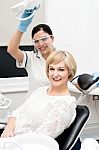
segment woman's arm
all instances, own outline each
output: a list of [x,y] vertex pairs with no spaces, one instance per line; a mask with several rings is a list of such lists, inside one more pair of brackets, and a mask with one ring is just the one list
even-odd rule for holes
[[6,126],[4,131],[3,132],[1,136],[3,138],[7,137],[11,137],[14,136],[14,131],[16,126],[15,125],[16,119],[19,119],[20,121],[20,117],[24,115],[27,111],[29,108],[29,106],[31,106],[33,98],[32,93],[30,97],[30,98],[27,99],[22,105],[18,107],[14,110],[13,111],[9,117],[7,124],[7,126]]
[[68,102],[69,100],[70,101],[72,102],[68,103],[67,102],[66,100],[59,99],[58,101],[57,99],[57,101],[46,117],[42,124],[40,126],[35,132],[38,133],[42,133],[52,137],[55,138],[61,134],[64,130],[65,129],[70,126],[71,123],[73,122],[76,115],[76,103],[74,98],[74,100],[71,101],[71,100],[71,99],[68,98]]
[[14,135],[15,124],[16,118],[14,117],[12,117],[8,119],[8,121],[7,125],[4,130],[2,134],[1,135],[2,138],[13,137]]

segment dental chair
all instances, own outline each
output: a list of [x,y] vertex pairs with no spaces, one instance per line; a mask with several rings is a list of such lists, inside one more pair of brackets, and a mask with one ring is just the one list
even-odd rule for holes
[[[76,117],[74,121],[69,128],[65,129],[63,133],[56,138],[57,143],[58,142],[60,149],[61,150],[76,150],[78,149],[74,148],[76,146],[74,146],[80,136],[81,133],[88,119],[90,114],[89,109],[87,106],[81,105],[77,105],[76,112]],[[76,87],[81,93],[80,97],[77,99],[80,101],[84,99],[92,90],[96,88],[96,83],[98,82],[99,78],[99,77],[95,79],[94,78],[92,75],[88,74],[82,74],[75,77],[75,78],[71,80],[71,83],[76,86]]]
[[[75,147],[75,144],[80,136],[81,133],[88,119],[90,114],[89,109],[87,106],[81,105],[77,105],[76,112],[76,117],[74,121],[70,126],[70,127],[64,130],[64,132],[55,139],[58,142],[59,146],[59,150],[79,150],[73,147]],[[96,83],[98,82],[99,78],[99,77],[94,80],[93,76],[89,74],[83,74],[78,76],[77,76],[73,79],[72,79],[71,83],[77,87],[77,89],[79,89],[82,95],[79,99],[80,101],[80,99],[84,99],[86,94],[87,96],[92,90],[96,88]],[[1,130],[0,128],[0,133],[2,133],[4,129],[4,126]],[[5,122],[4,125],[6,125]]]
[[[57,143],[58,142],[60,149],[61,150],[70,150],[70,149],[72,150],[72,148],[75,144],[78,139],[83,128],[85,124],[86,123],[90,113],[89,114],[89,110],[87,106],[79,105],[77,105],[76,112],[76,117],[74,121],[69,128],[65,129],[65,131],[60,135],[56,138]],[[73,148],[73,150],[77,150],[75,149]]]

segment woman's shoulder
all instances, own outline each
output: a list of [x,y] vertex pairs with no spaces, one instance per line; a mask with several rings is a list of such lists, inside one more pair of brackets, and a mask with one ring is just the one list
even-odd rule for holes
[[66,100],[69,105],[74,103],[75,105],[76,103],[76,98],[74,96],[68,95],[66,96]]
[[48,87],[49,86],[42,86],[40,87],[39,87],[31,93],[33,94],[38,93],[43,93],[41,92],[45,93]]
[[66,98],[72,100],[76,100],[76,97],[71,95],[66,95]]
[[75,97],[70,95],[65,95],[67,96],[62,96],[58,98],[58,101],[62,102],[60,101],[62,101],[67,104],[70,105],[74,103],[75,105],[76,103],[76,98]]
[[48,87],[49,86],[42,86],[37,89],[35,90],[42,91],[46,91]]
[[66,95],[66,99],[68,99],[72,101],[75,101],[76,99],[77,98],[71,95]]

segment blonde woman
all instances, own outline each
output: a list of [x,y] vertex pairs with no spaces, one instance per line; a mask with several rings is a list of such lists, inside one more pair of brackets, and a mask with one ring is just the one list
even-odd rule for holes
[[61,51],[54,51],[54,52],[50,54],[46,61],[46,73],[50,83],[49,86],[47,86],[41,87],[34,91],[29,98],[25,103],[15,110],[14,110],[10,116],[6,127],[4,131],[1,136],[2,137],[11,137],[16,135],[25,133],[30,132],[38,133],[38,134],[42,133],[52,137],[55,138],[59,136],[64,130],[65,129],[69,127],[74,120],[76,116],[76,101],[75,97],[71,96],[68,87],[68,81],[72,79],[75,75],[77,67],[76,63],[73,57],[69,52]]

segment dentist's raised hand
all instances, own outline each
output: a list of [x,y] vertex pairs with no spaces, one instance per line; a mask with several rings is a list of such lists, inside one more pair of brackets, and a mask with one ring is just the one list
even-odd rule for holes
[[19,22],[18,30],[22,32],[26,32],[27,29],[30,24],[31,24],[34,17],[35,13],[40,7],[40,5],[36,6],[35,5],[33,9],[28,9],[24,10],[23,15],[22,13],[20,24]]

